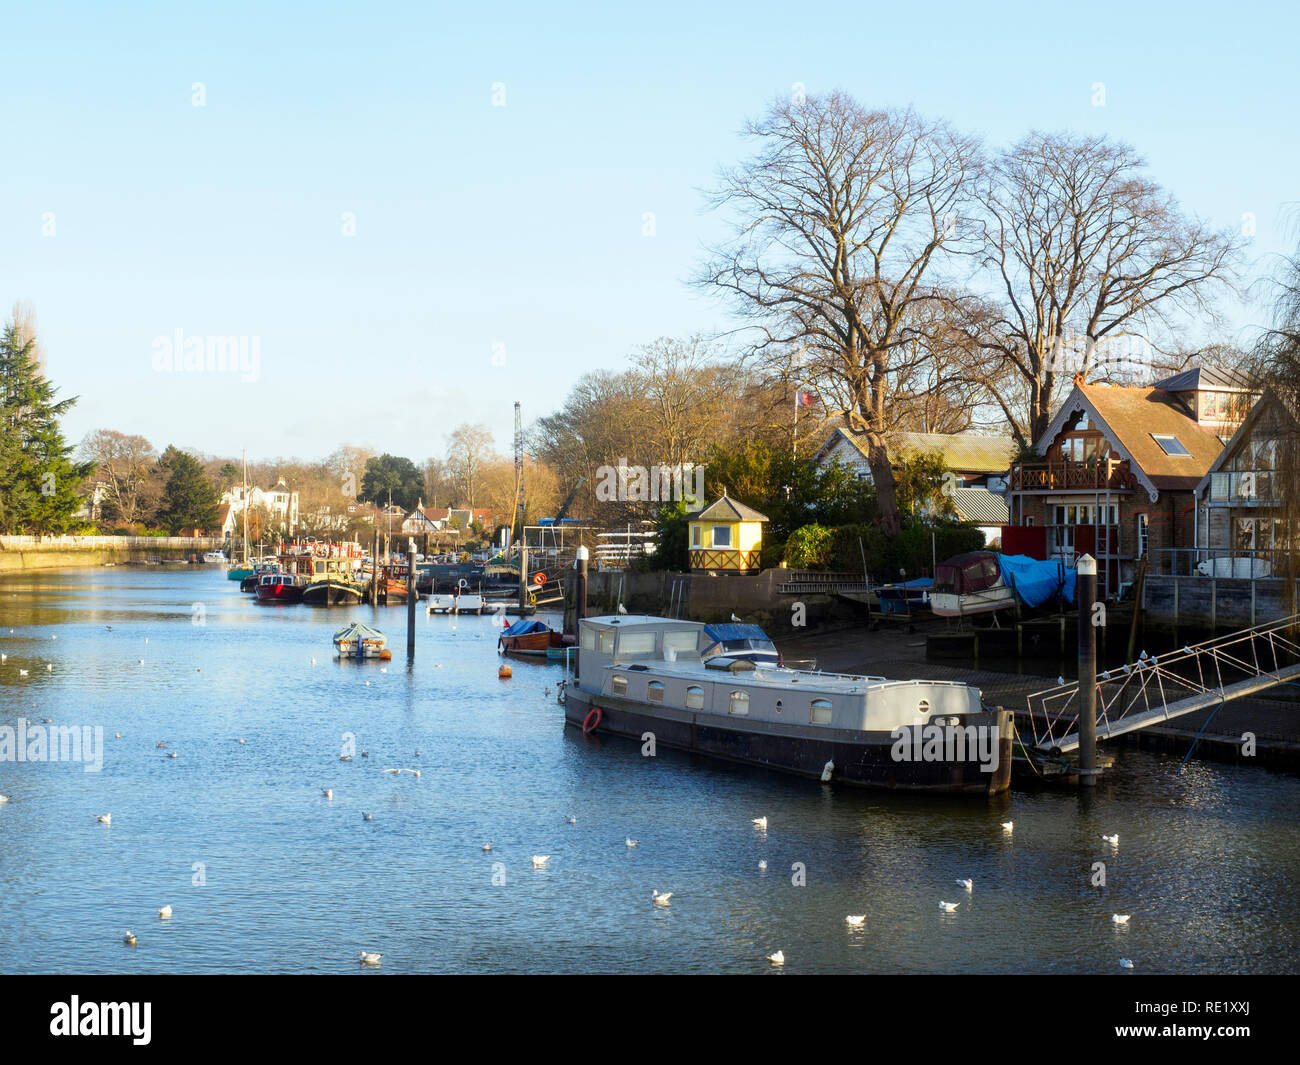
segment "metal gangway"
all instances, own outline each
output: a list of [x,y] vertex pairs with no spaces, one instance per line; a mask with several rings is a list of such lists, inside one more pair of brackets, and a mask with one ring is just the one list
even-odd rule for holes
[[[1139,661],[1097,674],[1097,740],[1118,736],[1191,713],[1216,707],[1231,700],[1246,697],[1283,683],[1300,683],[1300,613],[1161,655],[1140,654]],[[1079,688],[1077,683],[1059,685],[1030,695],[1028,700],[1035,746],[1044,752],[1065,753],[1079,748]]]

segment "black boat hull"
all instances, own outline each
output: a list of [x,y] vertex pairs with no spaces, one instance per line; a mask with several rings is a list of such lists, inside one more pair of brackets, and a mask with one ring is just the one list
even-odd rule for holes
[[718,716],[665,707],[653,709],[629,700],[590,693],[572,686],[565,689],[565,724],[589,728],[592,734],[620,736],[643,745],[647,733],[653,734],[655,744],[734,762],[820,779],[828,762],[833,762],[832,781],[861,787],[995,796],[1009,788],[1012,752],[1012,712],[996,710],[963,718],[964,724],[998,729],[998,755],[995,769],[986,773],[977,757],[950,761],[897,758],[897,742],[892,733],[859,733],[794,725],[743,730],[726,726]]
[[363,602],[363,589],[359,586],[333,581],[310,584],[303,592],[302,603],[321,606],[358,605]]

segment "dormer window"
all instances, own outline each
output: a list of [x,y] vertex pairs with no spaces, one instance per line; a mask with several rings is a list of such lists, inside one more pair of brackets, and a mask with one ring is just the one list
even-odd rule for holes
[[1169,434],[1149,434],[1166,455],[1173,457],[1189,457],[1190,453],[1176,436]]

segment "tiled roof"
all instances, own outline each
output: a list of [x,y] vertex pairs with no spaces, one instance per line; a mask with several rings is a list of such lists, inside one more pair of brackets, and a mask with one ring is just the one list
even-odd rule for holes
[[[1134,466],[1139,467],[1156,489],[1193,489],[1222,451],[1222,444],[1216,434],[1202,428],[1166,390],[1149,387],[1126,387],[1082,384],[1076,387],[1108,428],[1113,440],[1126,452]],[[1168,456],[1152,435],[1172,435],[1189,451],[1187,456]]]
[[[942,456],[945,466],[954,472],[978,474],[1005,473],[1009,468],[1017,451],[1012,437],[977,434],[944,434],[900,432],[889,436],[888,447],[892,459],[904,452],[937,452]],[[866,445],[861,435],[843,429],[835,431],[866,459]],[[823,451],[835,440],[833,435],[823,447]]]
[[698,511],[687,514],[687,519],[693,521],[745,521],[768,522],[768,517],[742,503],[732,499],[724,493],[721,498]]
[[983,487],[957,487],[953,494],[953,503],[960,519],[982,526],[999,526],[1008,524],[1010,517],[1007,505],[1002,497]]
[[1211,365],[1192,368],[1154,383],[1152,387],[1172,392],[1194,391],[1205,389],[1243,391],[1259,391],[1246,376],[1234,370]]

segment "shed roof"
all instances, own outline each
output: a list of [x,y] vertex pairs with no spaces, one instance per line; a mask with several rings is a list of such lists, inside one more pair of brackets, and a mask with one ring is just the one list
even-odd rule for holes
[[725,492],[721,498],[699,510],[685,515],[689,521],[713,521],[730,522],[739,521],[768,522],[769,518],[750,507],[731,498]]
[[1009,511],[1005,500],[985,487],[958,487],[954,489],[952,502],[961,520],[984,526],[999,526],[1008,524],[1010,519]]

